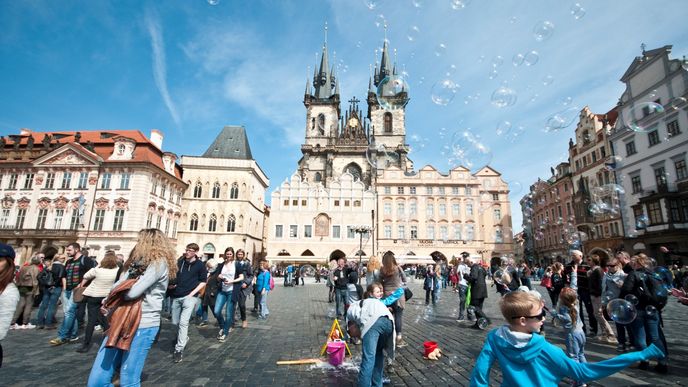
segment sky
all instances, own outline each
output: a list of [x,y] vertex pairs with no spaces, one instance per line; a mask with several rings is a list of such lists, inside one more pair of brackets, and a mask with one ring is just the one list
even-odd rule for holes
[[[668,0],[654,6],[646,0],[591,1],[539,0],[310,0],[298,1],[264,0],[64,1],[2,1],[0,11],[0,135],[17,134],[21,128],[42,131],[137,129],[148,135],[154,127],[164,133],[163,149],[181,155],[201,155],[225,125],[245,125],[254,157],[272,182],[265,198],[296,170],[307,122],[303,98],[307,76],[311,78],[326,38],[330,63],[335,64],[343,101],[366,98],[370,70],[386,38],[411,98],[406,108],[407,141],[416,170],[430,164],[443,173],[461,163],[475,171],[487,163],[510,184],[514,233],[521,230],[520,200],[537,178],[550,178],[550,168],[567,160],[568,138],[573,137],[578,112],[586,105],[595,113],[605,113],[615,106],[625,87],[619,80],[645,43],[647,50],[673,44],[672,58],[688,55],[687,1]],[[553,117],[562,119],[557,127],[547,126]]]

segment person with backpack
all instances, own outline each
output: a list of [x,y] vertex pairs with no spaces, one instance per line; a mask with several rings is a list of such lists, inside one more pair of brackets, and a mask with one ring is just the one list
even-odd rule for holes
[[267,299],[268,294],[274,287],[274,281],[270,272],[269,268],[269,264],[267,260],[263,260],[259,262],[260,268],[260,272],[257,276],[255,285],[256,293],[260,295],[260,313],[258,318],[264,320],[268,318],[269,312],[267,305]]
[[55,313],[59,299],[65,287],[65,271],[63,263],[65,259],[64,255],[59,254],[54,256],[52,261],[48,261],[43,271],[39,274],[38,279],[39,284],[43,289],[44,295],[38,310],[37,321],[37,326],[39,330],[44,328],[55,329]]
[[[20,299],[12,319],[13,323],[11,329],[32,329],[36,326],[30,323],[30,319],[34,298],[38,293],[39,287],[37,278],[40,271],[38,265],[42,263],[39,257],[36,255],[31,258],[30,265],[22,267],[19,272],[17,285],[20,295]],[[16,324],[21,314],[24,324],[20,325]]]
[[[668,295],[660,280],[653,276],[651,259],[644,254],[637,254],[630,259],[633,270],[625,279],[618,297],[624,298],[628,295],[633,295],[637,300],[636,308],[637,316],[630,324],[636,350],[644,350],[648,344],[645,338],[650,337],[650,342],[658,347],[667,357],[659,358],[654,370],[665,375],[668,371],[668,354],[661,325],[661,312],[667,301]],[[640,363],[639,368],[645,370],[649,369],[649,362],[644,361]]]

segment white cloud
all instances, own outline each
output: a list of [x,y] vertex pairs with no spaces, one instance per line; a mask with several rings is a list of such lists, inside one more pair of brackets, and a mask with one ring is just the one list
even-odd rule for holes
[[155,83],[175,123],[179,126],[181,122],[175,105],[173,102],[168,89],[166,69],[165,48],[161,27],[159,21],[159,17],[153,10],[147,9],[145,17],[145,25],[150,35],[150,40],[152,49],[153,67],[153,72]]

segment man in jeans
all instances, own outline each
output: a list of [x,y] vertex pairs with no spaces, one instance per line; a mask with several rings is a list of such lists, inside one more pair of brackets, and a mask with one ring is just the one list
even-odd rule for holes
[[337,264],[339,265],[335,269],[332,276],[335,288],[336,306],[336,310],[337,318],[343,318],[345,311],[345,304],[348,298],[348,268],[345,267],[346,261],[344,257],[338,259]]
[[207,278],[207,272],[205,264],[195,255],[199,250],[199,246],[194,243],[187,245],[184,255],[178,261],[178,266],[179,270],[176,279],[176,284],[171,285],[172,293],[172,324],[179,326],[173,357],[173,361],[177,363],[182,361],[182,353],[188,341],[188,331],[189,321],[193,312],[197,309],[198,303],[200,300],[197,296],[201,290],[205,287]]
[[[456,270],[459,280],[458,284],[459,296],[459,315],[456,321],[461,321],[465,320],[466,301],[468,288],[468,283],[466,278],[470,273],[470,269],[467,264],[467,262],[469,255],[467,252],[462,253]],[[469,318],[471,317],[472,313],[469,311]]]
[[62,300],[64,312],[64,319],[58,331],[58,337],[50,341],[50,345],[57,346],[69,342],[76,342],[78,339],[77,303],[73,302],[73,291],[81,282],[85,273],[96,266],[96,262],[81,254],[81,248],[79,244],[75,242],[68,245],[65,250],[68,257],[65,267],[65,287]]
[[45,261],[49,264],[43,269],[48,271],[52,277],[53,282],[52,286],[46,286],[44,290],[44,294],[39,308],[37,320],[38,329],[42,329],[46,328],[51,329],[55,329],[55,313],[59,299],[66,286],[65,269],[63,263],[64,257],[61,255],[56,255],[52,261]]

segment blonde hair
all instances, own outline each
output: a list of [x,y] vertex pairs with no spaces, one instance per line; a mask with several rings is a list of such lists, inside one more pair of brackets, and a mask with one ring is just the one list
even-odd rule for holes
[[559,262],[555,262],[552,268],[554,272],[559,272],[563,270],[563,264]]
[[499,302],[500,311],[509,324],[513,318],[530,315],[533,307],[541,307],[541,300],[529,292],[516,291],[505,294]]
[[367,270],[372,272],[372,271],[380,269],[382,265],[382,263],[379,257],[375,255],[371,255],[369,259],[367,266]]
[[124,265],[126,270],[135,260],[141,260],[143,266],[147,267],[152,263],[163,262],[167,265],[168,271],[168,276],[171,280],[175,278],[178,270],[176,259],[176,254],[174,248],[167,237],[158,229],[144,229],[139,232],[137,243],[132,250],[128,259]]
[[642,253],[635,255],[630,259],[633,261],[637,264],[645,268],[651,268],[652,264],[652,262],[650,258],[646,255]]

